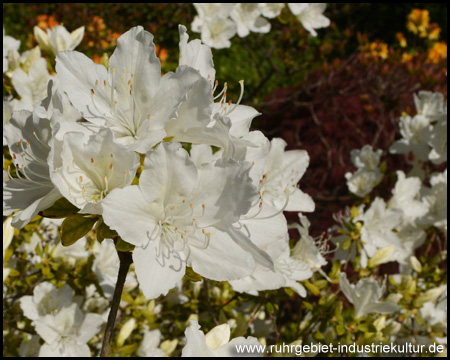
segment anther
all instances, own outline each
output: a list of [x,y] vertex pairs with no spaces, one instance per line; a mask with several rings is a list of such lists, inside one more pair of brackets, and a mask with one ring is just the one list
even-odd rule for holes
[[98,85],[99,81],[100,80],[96,80],[95,83],[95,85]]
[[114,169],[113,168],[113,164],[111,163],[109,167],[110,170]]
[[94,159],[92,158],[90,159],[91,163],[94,163]]
[[93,89],[91,89],[91,94],[94,95],[95,95],[95,93]]

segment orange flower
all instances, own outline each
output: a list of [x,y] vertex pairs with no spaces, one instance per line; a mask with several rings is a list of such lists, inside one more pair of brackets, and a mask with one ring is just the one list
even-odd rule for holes
[[53,29],[56,25],[60,25],[59,24],[58,20],[57,22],[54,16],[50,15],[50,16],[43,14],[37,16],[37,26],[43,30],[49,29]]
[[94,54],[92,58],[93,62],[97,64],[100,64],[101,60],[101,57],[99,55],[95,54]]
[[428,50],[427,58],[427,62],[438,63],[442,60],[447,58],[447,44],[444,42],[436,42],[432,48]]
[[397,34],[395,35],[400,44],[401,47],[404,48],[408,45],[407,44],[406,38],[405,38],[403,33],[401,32],[397,32],[399,33],[395,33]]

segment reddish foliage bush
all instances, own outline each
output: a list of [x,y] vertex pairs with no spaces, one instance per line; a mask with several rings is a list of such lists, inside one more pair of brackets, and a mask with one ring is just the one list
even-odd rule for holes
[[[418,57],[407,63],[402,63],[392,54],[389,60],[382,61],[368,57],[362,54],[355,54],[345,61],[338,60],[311,74],[307,82],[296,88],[280,88],[268,98],[267,104],[259,121],[255,124],[270,137],[281,137],[288,142],[288,149],[306,149],[310,156],[310,165],[300,183],[301,189],[313,197],[316,203],[316,210],[310,219],[312,234],[316,236],[322,234],[333,224],[332,213],[343,210],[344,206],[352,203],[352,198],[348,191],[344,174],[349,171],[354,171],[350,158],[350,150],[362,148],[366,144],[372,145],[374,149],[382,149],[386,155],[389,147],[398,136],[398,119],[402,112],[415,113],[413,94],[420,90],[442,91],[446,96],[446,76],[439,65],[422,62]],[[404,156],[391,156],[387,158],[388,170],[406,169]],[[385,193],[378,193],[376,188],[374,194],[387,198],[390,190],[389,186],[383,186]],[[291,220],[295,220],[294,214]]]

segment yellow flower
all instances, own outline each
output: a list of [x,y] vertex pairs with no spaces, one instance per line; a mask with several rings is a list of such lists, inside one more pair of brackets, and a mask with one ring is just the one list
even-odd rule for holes
[[429,11],[427,10],[413,9],[407,17],[407,28],[411,33],[417,34],[421,37],[427,37],[427,28],[429,24]]
[[428,37],[429,40],[438,40],[440,36],[441,29],[438,25],[437,23],[432,23],[427,27]]

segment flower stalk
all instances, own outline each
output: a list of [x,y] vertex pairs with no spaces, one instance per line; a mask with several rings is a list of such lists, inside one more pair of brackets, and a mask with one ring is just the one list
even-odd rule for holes
[[118,275],[111,306],[106,327],[100,357],[107,357],[110,345],[112,333],[113,333],[116,318],[120,303],[122,293],[127,274],[130,266],[133,261],[131,252],[125,252],[117,251],[119,256],[120,264]]

